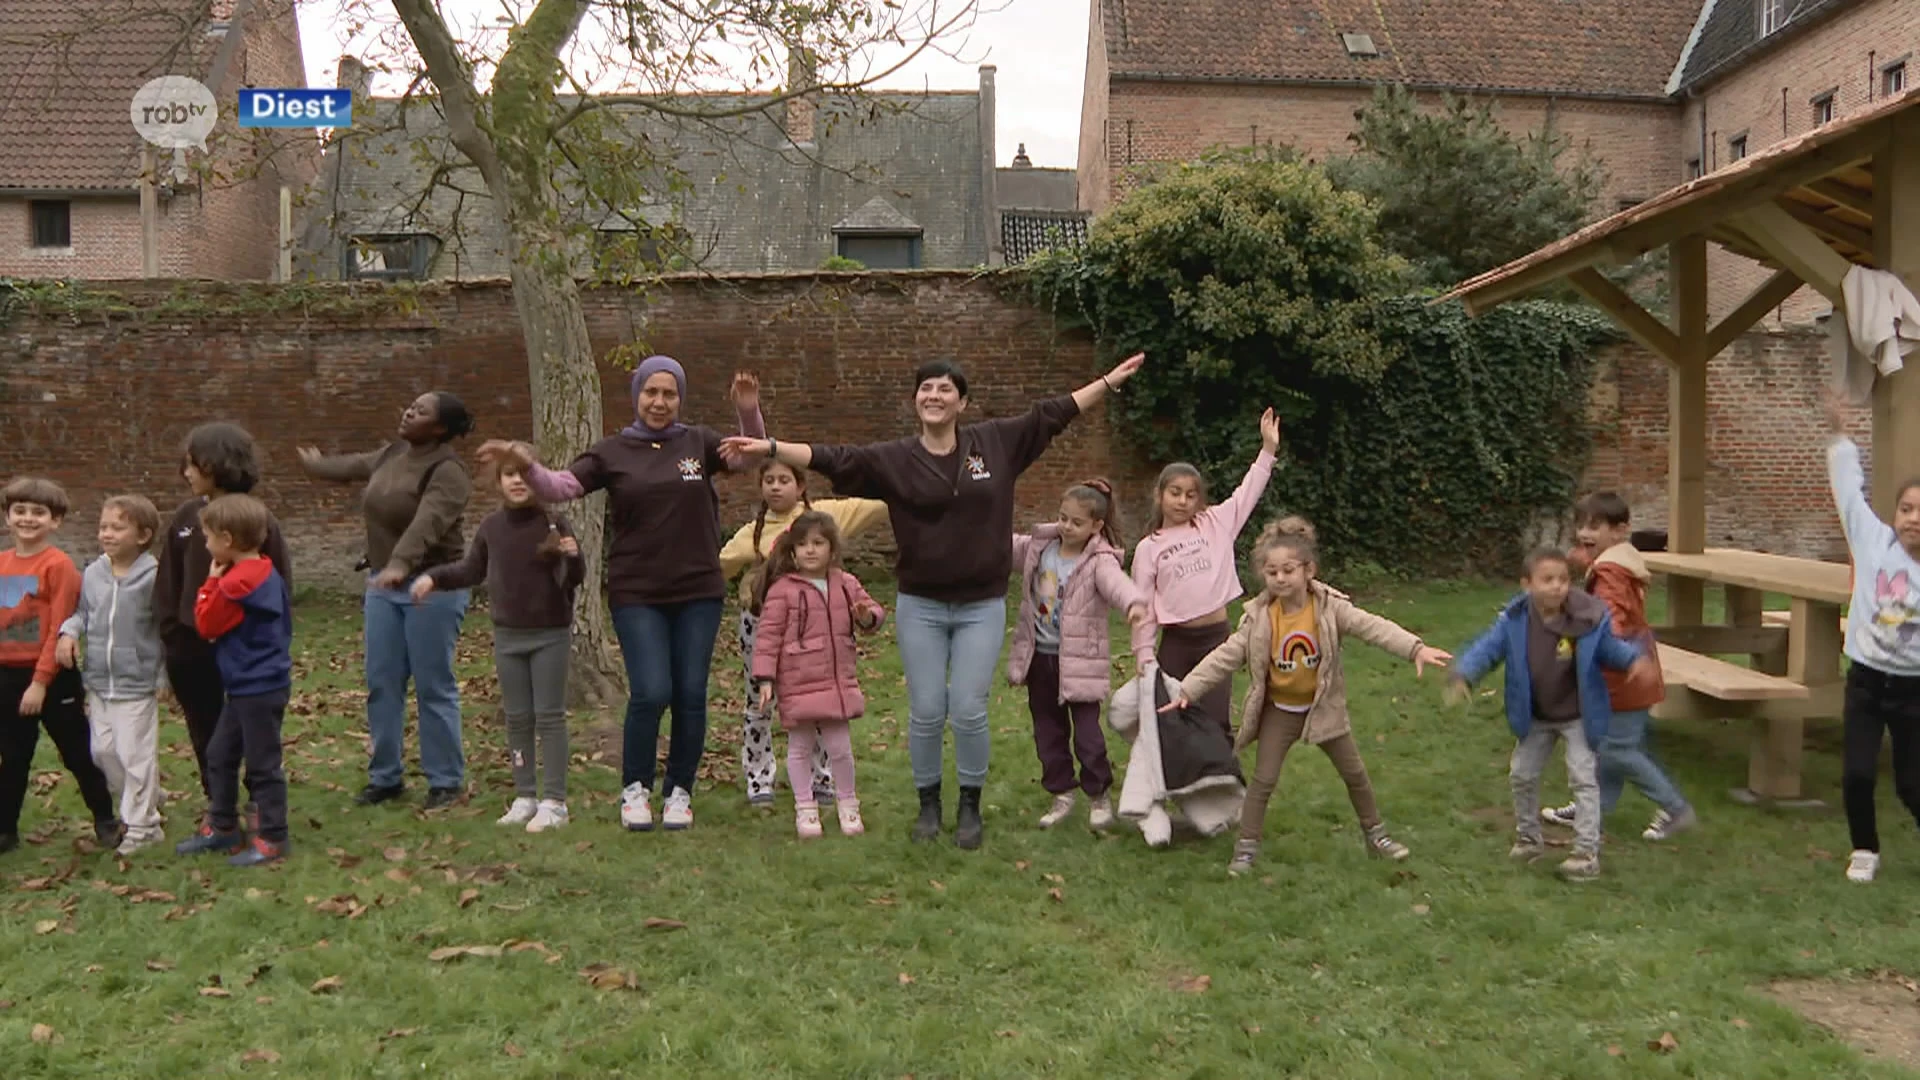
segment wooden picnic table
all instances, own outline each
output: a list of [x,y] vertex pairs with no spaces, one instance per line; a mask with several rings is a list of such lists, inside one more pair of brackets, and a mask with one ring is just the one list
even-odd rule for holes
[[[1674,625],[1656,628],[1669,687],[1668,699],[1653,712],[1662,719],[1746,717],[1752,721],[1748,785],[1734,794],[1745,801],[1798,800],[1801,796],[1801,764],[1806,720],[1841,715],[1842,610],[1851,595],[1852,573],[1849,565],[1729,549],[1709,549],[1698,554],[1644,552],[1648,568],[1669,577]],[[1717,584],[1725,592],[1725,623],[1705,625],[1701,612],[1701,584]],[[1767,593],[1785,594],[1792,608],[1781,626],[1763,610]],[[1746,669],[1717,659],[1715,655],[1746,654],[1752,665]]]

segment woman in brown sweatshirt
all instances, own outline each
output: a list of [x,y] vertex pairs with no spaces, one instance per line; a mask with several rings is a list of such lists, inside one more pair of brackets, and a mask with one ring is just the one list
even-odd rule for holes
[[1011,570],[1015,482],[1072,420],[1116,390],[1141,367],[1145,354],[1137,354],[1070,395],[1040,400],[1025,414],[961,426],[958,422],[969,404],[967,378],[950,360],[925,363],[915,373],[914,406],[920,429],[917,436],[861,446],[812,445],[742,437],[726,441],[725,452],[751,457],[772,455],[794,468],[811,469],[830,480],[839,495],[885,501],[897,544],[896,636],[909,691],[909,751],[921,809],[912,834],[915,841],[930,841],[941,833],[945,728],[953,726],[959,797],[955,844],[976,849],[983,840],[980,799],[989,763],[988,695],[1005,637],[1005,604]]
[[459,398],[444,392],[426,392],[403,412],[396,443],[365,453],[326,457],[311,447],[299,450],[302,467],[313,477],[343,483],[364,482],[363,510],[366,526],[368,583],[364,600],[366,645],[367,716],[372,745],[368,784],[355,800],[362,805],[382,804],[403,794],[406,689],[411,677],[418,703],[421,765],[429,781],[428,810],[452,804],[464,788],[459,691],[453,668],[455,645],[470,596],[468,589],[436,591],[416,606],[406,586],[425,569],[461,560],[464,549],[461,523],[471,492],[471,477],[447,443],[472,431],[475,422]]

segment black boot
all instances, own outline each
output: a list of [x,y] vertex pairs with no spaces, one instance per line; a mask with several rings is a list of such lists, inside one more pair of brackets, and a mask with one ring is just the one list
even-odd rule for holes
[[941,784],[937,782],[931,785],[919,788],[920,812],[912,828],[911,839],[915,842],[929,842],[939,837],[943,826],[943,812]]
[[981,788],[962,786],[960,790],[954,839],[958,847],[970,850],[980,848],[983,838],[983,824],[980,811]]

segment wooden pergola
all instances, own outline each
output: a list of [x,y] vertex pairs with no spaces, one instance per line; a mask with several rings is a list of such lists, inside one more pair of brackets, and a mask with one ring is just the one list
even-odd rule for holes
[[[1828,297],[1843,318],[1842,281],[1854,264],[1896,272],[1920,287],[1920,89],[1783,143],[1615,215],[1458,286],[1446,299],[1461,299],[1473,315],[1563,279],[1612,317],[1629,335],[1669,363],[1669,552],[1648,562],[1669,576],[1671,626],[1661,630],[1663,664],[1681,699],[1670,696],[1665,716],[1712,712],[1757,720],[1748,790],[1759,798],[1797,799],[1803,720],[1839,715],[1839,607],[1846,601],[1845,566],[1783,557],[1706,549],[1707,363],[1805,284]],[[1889,519],[1900,479],[1920,474],[1920,370],[1913,364],[1876,380],[1872,393],[1872,502]],[[1710,242],[1758,261],[1775,272],[1717,323],[1709,321],[1707,248]],[[1600,273],[1662,247],[1667,248],[1672,321],[1657,318]],[[1727,590],[1729,626],[1703,627],[1705,586],[1712,582]],[[1784,592],[1794,604],[1791,614],[1761,612],[1761,597]],[[1752,668],[1736,668],[1705,654],[1750,654]]]

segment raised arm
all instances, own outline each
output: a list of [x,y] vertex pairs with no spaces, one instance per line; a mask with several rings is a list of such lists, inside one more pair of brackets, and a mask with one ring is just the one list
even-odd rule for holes
[[566,470],[554,470],[541,465],[532,446],[523,442],[504,440],[487,440],[476,453],[477,459],[484,464],[505,463],[518,467],[536,496],[544,502],[555,503],[578,499],[605,486],[605,477],[598,458],[591,450],[581,455]]
[[1237,536],[1257,508],[1269,482],[1275,462],[1281,434],[1279,422],[1273,410],[1269,407],[1263,414],[1260,421],[1262,448],[1235,491],[1216,511],[1228,517],[1232,523],[1233,534]]
[[299,461],[304,471],[315,478],[340,483],[365,482],[392,448],[386,447],[364,453],[328,456],[323,455],[315,447],[300,447],[297,452]]
[[1079,410],[1085,412],[1104,401],[1108,394],[1118,392],[1119,388],[1139,370],[1145,359],[1145,353],[1137,353],[1123,361],[1108,373],[1073,392],[1072,397]]
[[1865,476],[1858,446],[1848,437],[1836,431],[1826,450],[1830,487],[1850,549],[1856,553],[1864,548],[1883,547],[1894,542],[1894,533],[1891,527],[1875,513],[1865,494]]

